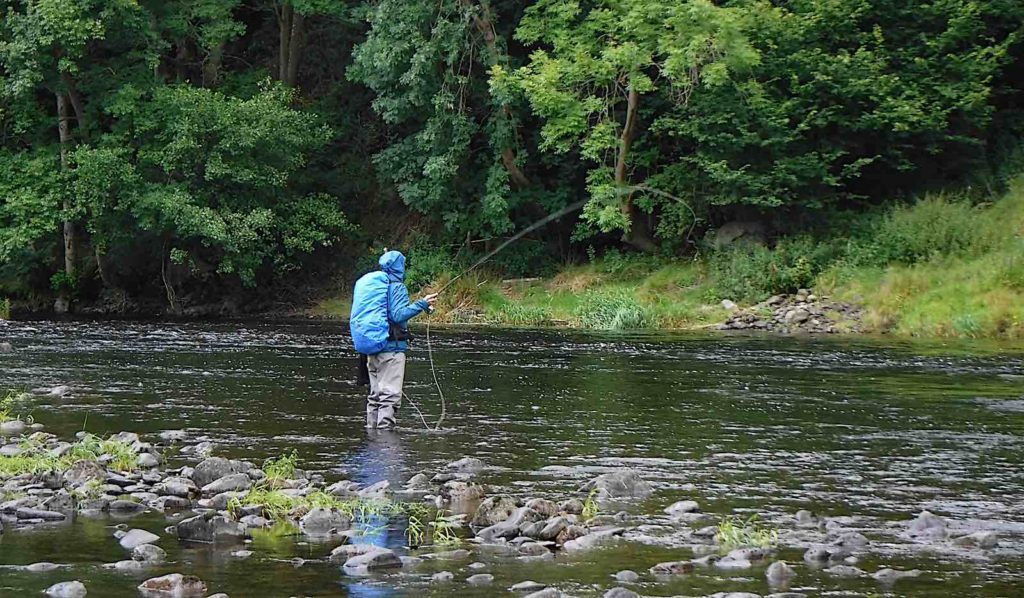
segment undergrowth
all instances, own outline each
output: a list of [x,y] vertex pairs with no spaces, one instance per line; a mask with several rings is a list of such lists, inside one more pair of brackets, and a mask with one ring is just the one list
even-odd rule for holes
[[778,531],[763,524],[756,514],[744,519],[739,516],[731,516],[724,519],[719,523],[714,539],[725,549],[744,547],[757,547],[766,548],[774,546],[778,541]]
[[25,474],[37,474],[49,472],[61,473],[68,470],[78,461],[89,461],[103,464],[116,471],[130,472],[138,469],[138,454],[129,442],[111,439],[105,440],[88,433],[60,456],[53,455],[41,444],[29,439],[23,440],[20,445],[22,453],[12,456],[0,456],[0,479]]

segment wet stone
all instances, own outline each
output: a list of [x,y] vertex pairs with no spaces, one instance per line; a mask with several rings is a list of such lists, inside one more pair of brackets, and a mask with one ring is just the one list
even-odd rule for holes
[[50,586],[43,592],[48,596],[52,598],[81,598],[87,595],[86,587],[80,581],[68,581],[58,583]]
[[487,585],[492,583],[494,579],[494,575],[484,573],[482,574],[476,574],[469,577],[466,580],[467,583],[473,585]]
[[685,500],[683,501],[679,501],[664,509],[665,513],[672,517],[677,517],[686,514],[699,512],[700,510],[699,504],[695,501],[691,500]]
[[146,544],[151,544],[159,541],[160,537],[148,531],[140,529],[132,529],[123,535],[119,540],[119,544],[124,548],[128,550],[132,550],[139,546]]
[[33,573],[43,573],[52,571],[60,568],[60,565],[49,562],[40,562],[28,565],[23,568],[23,570]]
[[866,572],[857,567],[846,565],[837,565],[824,569],[824,572],[834,577],[843,578],[856,578],[865,576]]
[[453,581],[454,575],[448,571],[442,571],[435,573],[431,576],[431,581],[440,583]]
[[526,595],[524,598],[561,598],[565,595],[561,591],[555,588],[549,588],[551,587]]
[[884,585],[890,585],[895,584],[898,580],[906,578],[914,578],[921,575],[921,571],[917,570],[901,571],[888,568],[883,568],[875,572],[872,577],[880,583]]
[[166,552],[161,548],[152,544],[142,544],[133,548],[132,553],[133,560],[155,563],[164,561],[166,557]]
[[767,579],[770,584],[780,584],[790,579],[794,576],[795,572],[792,567],[788,565],[785,561],[776,561],[768,567],[765,574]]
[[536,592],[547,587],[546,585],[535,581],[528,580],[521,582],[515,584],[509,588],[511,591],[518,592]]
[[639,594],[623,587],[616,587],[608,590],[603,594],[603,598],[639,598]]
[[965,547],[974,547],[986,549],[998,547],[999,541],[998,535],[995,532],[987,531],[981,531],[957,537],[952,540],[955,545]]
[[143,596],[156,598],[161,597],[188,598],[205,596],[207,592],[207,585],[197,577],[178,573],[174,573],[149,579],[137,587]]
[[353,575],[359,575],[366,574],[372,571],[399,568],[402,566],[402,561],[394,552],[388,549],[378,547],[368,552],[350,557],[344,564],[343,568],[346,574]]
[[623,498],[645,498],[653,494],[653,488],[649,483],[642,479],[638,473],[630,468],[618,471],[600,475],[583,486],[580,490],[587,493],[596,488],[598,499]]
[[695,567],[691,561],[673,561],[660,563],[650,568],[650,573],[657,576],[666,575],[677,575],[691,573]]
[[634,583],[639,581],[640,577],[637,573],[631,570],[624,570],[616,573],[614,577],[618,581],[626,583]]

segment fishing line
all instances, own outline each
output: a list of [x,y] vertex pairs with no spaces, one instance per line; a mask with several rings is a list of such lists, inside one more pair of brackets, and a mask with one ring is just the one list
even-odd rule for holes
[[[574,203],[536,222],[505,241],[495,249],[443,285],[434,295],[439,295],[455,282],[490,259],[504,249],[527,234],[554,220],[583,207],[589,201],[585,199]],[[431,319],[428,315],[426,326],[426,343],[431,371],[434,383],[441,401],[441,414],[433,431],[439,431],[446,415],[446,400],[438,378],[432,351],[432,345],[430,337],[430,327]]]

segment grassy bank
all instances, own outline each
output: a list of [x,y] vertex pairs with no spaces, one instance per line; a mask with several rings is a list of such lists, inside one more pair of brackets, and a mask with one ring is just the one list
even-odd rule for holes
[[[862,305],[866,314],[862,329],[871,332],[923,337],[1024,338],[1024,180],[1018,180],[1004,196],[981,203],[957,196],[934,195],[884,212],[853,216],[837,214],[833,228],[778,239],[771,246],[745,245],[703,251],[698,258],[670,260],[612,252],[583,265],[570,266],[545,279],[507,280],[484,271],[460,280],[444,294],[434,322],[490,324],[508,326],[554,326],[605,329],[700,329],[722,322],[729,314],[720,304],[726,298],[748,308],[774,295],[811,287],[818,294]],[[348,302],[340,298],[324,301],[317,310],[322,315],[347,316]],[[440,274],[426,290],[443,285],[451,274]]]

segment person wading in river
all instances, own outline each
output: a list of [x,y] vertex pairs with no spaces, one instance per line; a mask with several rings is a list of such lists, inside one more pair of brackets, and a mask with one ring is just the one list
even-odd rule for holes
[[406,257],[398,251],[387,251],[379,259],[380,270],[365,274],[355,283],[350,320],[350,329],[355,349],[364,358],[369,380],[369,393],[366,406],[366,427],[385,429],[396,427],[396,412],[400,406],[403,392],[407,346],[411,337],[407,325],[408,321],[421,313],[432,310],[437,295],[428,295],[411,304],[409,294],[404,282]]

